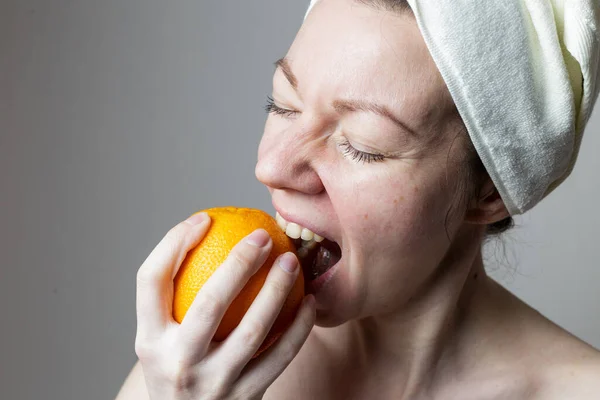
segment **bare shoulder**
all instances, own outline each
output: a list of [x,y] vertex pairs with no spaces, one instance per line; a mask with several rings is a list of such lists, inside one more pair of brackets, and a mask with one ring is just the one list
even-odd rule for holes
[[592,348],[588,354],[554,365],[546,370],[542,377],[542,382],[541,389],[535,399],[544,400],[561,400],[565,399],[582,400],[596,400],[600,399],[600,352]]
[[512,371],[509,375],[517,383],[521,383],[518,388],[518,395],[509,398],[513,399],[542,400],[600,400],[600,351],[552,321],[499,285],[492,285],[496,300],[495,305],[504,309],[502,322],[505,329],[502,336],[494,342],[504,349],[502,353],[492,352],[491,360],[501,360]]
[[600,400],[600,352],[589,344],[563,329],[558,328],[546,330],[547,335],[538,335],[539,347],[535,348],[537,352],[536,362],[540,363],[539,386],[539,396],[533,398],[537,400],[562,400],[566,399],[581,400]]

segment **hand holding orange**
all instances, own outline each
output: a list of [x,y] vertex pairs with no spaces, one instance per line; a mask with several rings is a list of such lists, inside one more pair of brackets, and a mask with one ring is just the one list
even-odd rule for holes
[[137,329],[135,347],[143,372],[149,398],[262,398],[269,387],[288,366],[307,340],[315,321],[315,302],[312,296],[304,297],[304,282],[293,243],[278,226],[274,218],[259,210],[228,207],[221,207],[199,212],[172,228],[154,249],[138,270],[136,289]]
[[[267,259],[262,266],[250,279],[229,307],[222,320],[214,337],[214,341],[222,341],[237,327],[265,283],[267,276],[276,258],[287,252],[297,253],[291,239],[279,227],[273,217],[261,210],[246,208],[220,207],[203,210],[211,217],[211,226],[199,245],[189,251],[178,271],[174,281],[173,308],[173,316],[176,321],[181,323],[197,293],[208,279],[226,259],[236,244],[255,230],[261,228],[268,232],[273,242],[273,247]],[[256,357],[277,340],[293,321],[304,296],[304,283],[303,274],[299,273],[295,283],[269,333],[255,356]]]

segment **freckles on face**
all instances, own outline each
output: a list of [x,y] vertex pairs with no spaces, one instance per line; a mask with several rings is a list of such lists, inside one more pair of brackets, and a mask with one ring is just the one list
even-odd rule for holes
[[448,246],[443,225],[443,211],[435,212],[436,208],[443,210],[441,202],[437,203],[436,199],[444,196],[433,187],[425,188],[405,177],[400,176],[393,180],[383,181],[364,185],[356,192],[361,193],[348,201],[340,202],[337,210],[345,233],[344,244],[348,265],[345,300],[348,304],[348,315],[354,317],[367,316],[389,311],[398,304],[403,304],[409,299],[438,265]]
[[[433,216],[434,208],[439,207],[438,200],[442,197],[440,193],[436,193],[435,185],[425,191],[418,189],[422,184],[412,180],[422,178],[419,173],[407,173],[409,169],[417,167],[392,165],[378,167],[378,172],[371,172],[367,179],[360,179],[360,173],[347,174],[354,177],[348,186],[342,185],[331,188],[330,194],[344,231],[353,244],[360,243],[361,248],[373,247],[372,251],[379,251],[383,248],[399,248],[414,245],[416,240],[425,236],[432,237],[439,226],[439,217]],[[363,241],[363,237],[369,237],[369,244]],[[349,192],[346,187],[353,187]]]
[[409,165],[393,164],[378,167],[378,172],[371,172],[368,179],[360,179],[360,174],[354,172],[350,191],[346,190],[344,184],[331,189],[332,200],[345,234],[344,245],[351,252],[356,280],[362,280],[361,285],[371,286],[371,292],[382,290],[380,285],[388,285],[392,281],[398,280],[408,284],[419,275],[414,271],[434,268],[437,261],[448,246],[444,222],[448,205],[451,199],[440,183],[444,181],[444,173],[434,177],[432,170],[423,163],[417,162]]
[[[259,148],[258,179],[267,186],[273,197],[320,223],[326,221],[342,248],[344,271],[338,272],[331,308],[340,308],[335,321],[357,316],[354,311],[370,307],[371,312],[401,292],[409,293],[435,267],[448,245],[444,224],[445,215],[451,200],[446,184],[455,176],[446,166],[447,156],[445,139],[432,146],[432,138],[442,134],[452,101],[412,17],[388,14],[345,0],[322,0],[311,13],[286,56],[286,71],[278,67],[274,77],[273,96],[279,108],[294,111],[293,116],[270,115]],[[384,161],[360,162],[347,155],[339,145],[339,139],[344,139],[363,152],[385,154]],[[339,107],[339,104],[374,104],[381,107]],[[373,297],[379,299],[380,305],[370,303]]]

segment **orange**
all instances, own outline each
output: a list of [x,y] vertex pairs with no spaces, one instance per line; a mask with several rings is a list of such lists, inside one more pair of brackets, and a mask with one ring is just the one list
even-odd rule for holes
[[[235,245],[246,236],[258,228],[264,228],[272,238],[273,246],[269,256],[260,269],[254,274],[231,304],[220,323],[213,340],[222,342],[240,322],[264,284],[269,271],[278,256],[290,251],[297,255],[293,242],[280,228],[273,217],[261,210],[248,208],[226,207],[219,207],[204,210],[211,218],[211,226],[199,245],[188,252],[174,280],[173,313],[174,319],[180,323],[198,292],[207,280],[225,260]],[[256,357],[274,343],[289,326],[293,320],[304,296],[304,278],[301,270],[293,287],[270,331],[254,357]]]

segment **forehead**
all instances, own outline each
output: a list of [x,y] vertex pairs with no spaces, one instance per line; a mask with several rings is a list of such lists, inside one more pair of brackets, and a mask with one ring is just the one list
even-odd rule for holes
[[411,114],[412,118],[421,122],[435,114],[442,114],[452,108],[453,104],[449,93],[429,53],[413,16],[409,13],[396,13],[362,5],[350,0],[320,0],[308,15],[287,55],[293,71],[298,78],[299,95],[308,99],[332,95],[339,98],[370,100],[382,103],[399,112]]

